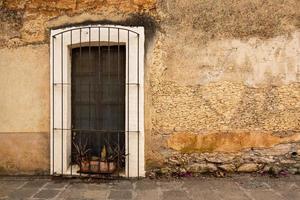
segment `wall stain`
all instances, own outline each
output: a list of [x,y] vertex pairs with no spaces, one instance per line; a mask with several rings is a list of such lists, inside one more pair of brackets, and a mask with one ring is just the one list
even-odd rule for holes
[[183,153],[192,153],[199,152],[197,153],[210,152],[237,152],[247,148],[269,148],[281,143],[294,142],[300,141],[300,133],[295,134],[290,136],[284,137],[275,136],[270,133],[243,132],[235,133],[226,133],[221,132],[217,133],[204,134],[184,133],[176,133],[169,137],[167,141],[167,145],[168,147]]

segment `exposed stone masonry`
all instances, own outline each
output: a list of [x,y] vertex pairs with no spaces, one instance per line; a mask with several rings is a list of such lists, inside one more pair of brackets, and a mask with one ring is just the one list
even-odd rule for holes
[[[164,163],[166,167],[155,169],[148,173],[151,176],[192,176],[201,173],[213,173],[218,176],[224,176],[228,173],[247,173],[251,172],[268,173],[275,175],[300,174],[300,159],[299,157],[300,151],[295,149],[299,149],[300,145],[295,143],[293,144],[283,144],[275,146],[272,150],[268,149],[252,148],[236,153],[194,153],[190,154],[180,153],[170,153],[170,157]],[[290,150],[294,148],[294,152]]]

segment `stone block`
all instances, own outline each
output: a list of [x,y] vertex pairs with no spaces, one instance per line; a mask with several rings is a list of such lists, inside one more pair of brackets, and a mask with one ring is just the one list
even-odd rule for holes
[[257,164],[253,163],[245,163],[238,167],[237,171],[240,172],[255,172],[259,170],[257,169],[259,169]]
[[236,171],[236,169],[235,165],[231,164],[222,164],[224,165],[219,165],[218,168],[227,172],[232,172]]

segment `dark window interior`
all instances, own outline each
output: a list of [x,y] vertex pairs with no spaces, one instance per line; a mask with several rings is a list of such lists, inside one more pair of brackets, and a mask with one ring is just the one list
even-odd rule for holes
[[118,145],[121,149],[124,148],[125,136],[125,63],[126,58],[125,46],[107,46],[95,47],[91,46],[72,49],[72,70],[71,74],[72,90],[72,141],[78,142],[87,143],[90,149],[91,156],[98,156],[103,145],[109,143],[111,146]]

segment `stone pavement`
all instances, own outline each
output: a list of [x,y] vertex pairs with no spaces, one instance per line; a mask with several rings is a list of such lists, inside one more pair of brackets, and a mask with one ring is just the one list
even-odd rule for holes
[[235,175],[235,176],[223,178],[216,178],[204,176],[194,178],[172,179],[152,180],[148,179],[134,180],[103,181],[91,182],[75,179],[59,179],[52,180],[48,178],[20,177],[0,177],[0,199],[27,199],[36,200],[40,199],[75,200],[84,199],[89,200],[94,199],[105,200],[103,199],[121,200],[131,199],[138,200],[202,200],[267,200],[300,200],[300,176],[293,176],[277,178],[272,178],[265,176],[255,175]]

